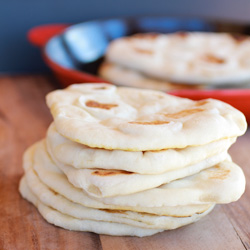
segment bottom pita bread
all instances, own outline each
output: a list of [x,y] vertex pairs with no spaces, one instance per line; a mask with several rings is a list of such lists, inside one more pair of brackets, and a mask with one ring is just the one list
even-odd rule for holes
[[[173,229],[192,223],[197,221],[210,212],[214,208],[211,206],[208,210],[201,214],[196,214],[190,217],[180,218],[168,217],[167,219],[169,223],[165,225],[164,229],[153,229],[136,226],[132,226],[127,224],[119,223],[115,222],[99,221],[88,219],[81,219],[65,214],[46,205],[39,200],[30,189],[27,184],[25,178],[22,178],[19,189],[23,197],[29,201],[38,208],[39,211],[46,221],[57,226],[70,230],[81,231],[85,231],[92,232],[100,234],[105,234],[117,236],[138,236],[140,237],[152,235],[156,233],[161,232],[165,229]],[[157,221],[157,218],[154,219]],[[86,213],[86,217],[88,216]]]
[[[114,222],[147,228],[158,229],[172,229],[178,227],[181,217],[171,216],[160,216],[152,214],[121,210],[104,209],[90,208],[84,206],[73,202],[54,192],[41,182],[31,169],[26,172],[25,179],[30,189],[40,200],[44,204],[51,207],[60,212],[71,216],[80,219],[89,219],[97,221],[101,221]],[[195,213],[197,214],[182,217],[183,218],[182,222],[189,221],[191,216],[194,217],[201,213]]]
[[[135,195],[138,199],[134,199],[134,195],[118,196],[109,198],[96,198],[89,196],[82,190],[72,185],[67,179],[65,175],[54,163],[47,151],[44,140],[37,143],[28,149],[24,156],[24,165],[25,175],[21,180],[19,188],[21,195],[36,206],[45,220],[52,224],[69,230],[84,231],[117,236],[136,236],[140,237],[152,235],[165,230],[169,230],[184,226],[197,221],[210,212],[213,208],[215,203],[229,200],[232,201],[241,195],[244,190],[244,176],[239,167],[228,160],[192,176],[177,180],[154,189],[152,191],[160,194],[153,196],[147,191],[140,192]],[[170,216],[170,214],[178,213],[179,210],[185,215],[183,216]],[[195,213],[187,215],[188,211],[198,209]],[[203,208],[203,212],[196,212],[200,209]],[[161,215],[162,211],[165,211],[165,215]],[[192,201],[187,204],[188,199]]]
[[68,230],[94,232],[99,234],[120,235],[124,235],[137,236],[141,237],[151,235],[162,231],[164,230],[147,229],[139,228],[131,226],[124,224],[105,222],[96,221],[88,220],[82,220],[60,213],[60,212],[45,205],[41,202],[39,200],[29,189],[27,185],[23,179],[21,180],[19,189],[22,196],[33,204],[33,205],[37,207],[40,213],[46,221],[50,223]]

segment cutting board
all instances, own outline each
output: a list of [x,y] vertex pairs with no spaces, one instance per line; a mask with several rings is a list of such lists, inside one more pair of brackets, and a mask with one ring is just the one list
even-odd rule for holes
[[[22,156],[25,149],[35,142],[43,138],[52,119],[44,99],[46,94],[57,87],[53,79],[47,76],[24,76],[0,76],[0,249],[26,249],[85,249],[89,250],[103,249],[112,250],[135,249],[156,250],[161,249],[224,250],[239,250],[250,249],[250,188],[247,184],[245,193],[239,201],[228,205],[217,205],[210,214],[196,223],[173,231],[166,231],[146,238],[128,237],[115,237],[85,232],[76,232],[65,230],[49,224],[43,219],[32,205],[21,197],[18,191],[18,183],[23,173],[22,164]],[[230,152],[235,162],[242,166],[246,176],[247,183],[250,183],[250,130],[231,147]]]

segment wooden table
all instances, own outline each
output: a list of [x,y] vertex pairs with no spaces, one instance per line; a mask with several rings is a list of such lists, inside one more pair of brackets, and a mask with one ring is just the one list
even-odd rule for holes
[[214,211],[197,223],[172,231],[166,231],[150,237],[141,238],[133,237],[114,237],[81,232],[72,232],[51,225],[44,221],[35,208],[18,194],[18,183],[23,173],[22,164],[22,154],[27,147],[45,136],[46,130],[52,119],[48,109],[45,104],[45,94],[56,88],[51,77],[43,76],[23,76],[5,77],[1,76],[0,81],[0,249],[6,249],[10,250],[17,249],[85,249],[89,250],[94,249],[120,250],[125,249],[190,249],[229,250],[250,249],[250,129],[244,136],[240,137],[230,150],[232,156],[235,162],[242,166],[246,176],[247,182],[246,190],[240,201],[227,205],[217,205]]

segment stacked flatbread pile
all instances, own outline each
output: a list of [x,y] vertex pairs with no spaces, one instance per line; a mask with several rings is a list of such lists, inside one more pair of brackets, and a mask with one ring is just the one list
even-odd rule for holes
[[250,85],[250,38],[245,36],[233,35],[225,33],[180,32],[176,33],[164,34],[139,34],[114,40],[109,46],[106,55],[106,60],[99,69],[99,73],[102,78],[118,85],[140,87],[166,91],[175,89],[192,88],[207,88],[219,86],[230,87],[230,86],[245,87]]
[[216,203],[227,203],[235,201],[244,193],[245,179],[241,168],[233,163],[227,152],[238,136],[242,135],[246,129],[246,122],[243,114],[227,104],[211,99],[196,101],[172,96],[156,91],[117,87],[107,84],[82,84],[71,86],[64,90],[57,90],[47,95],[47,103],[55,120],[48,129],[46,138],[30,147],[24,155],[24,164],[25,174],[20,183],[20,191],[23,197],[33,203],[48,222],[70,230],[89,231],[102,234],[144,236],[186,225],[198,220],[210,212]]

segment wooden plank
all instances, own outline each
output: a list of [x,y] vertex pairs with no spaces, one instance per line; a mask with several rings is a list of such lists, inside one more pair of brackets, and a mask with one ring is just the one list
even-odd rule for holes
[[[142,238],[132,237],[114,237],[81,232],[72,232],[48,224],[31,204],[21,198],[18,192],[18,183],[23,172],[22,167],[22,156],[25,149],[32,144],[44,137],[52,118],[45,103],[45,95],[55,88],[50,78],[42,76],[17,76],[13,77],[0,77],[0,193],[0,249],[105,249],[109,250],[116,249],[196,249],[244,249],[250,249],[250,201],[250,188],[247,184],[245,193],[241,199],[233,204],[217,206],[210,214],[197,223],[172,231],[168,231],[149,237]],[[237,142],[230,150],[233,158],[244,170],[248,183],[250,180],[250,159],[249,155],[250,143],[250,129],[243,137],[239,138]]]
[[250,214],[250,154],[250,131],[249,128],[244,136],[238,138],[237,142],[231,147],[229,151],[234,161],[240,166],[241,166],[243,170],[246,177],[246,188],[245,192],[241,198],[241,199],[234,203],[223,206],[225,212],[235,229],[237,233],[242,241],[242,243],[245,247],[245,249],[250,249],[250,220],[249,222]]
[[117,249],[121,250],[130,249],[164,249],[168,250],[177,249],[187,249],[198,250],[202,249],[217,250],[244,249],[238,236],[230,222],[224,213],[220,205],[218,205],[210,214],[202,219],[198,222],[175,230],[167,231],[148,237],[142,239],[134,237],[122,237],[100,236],[102,244],[104,250],[113,250]]
[[46,106],[44,98],[47,93],[54,89],[50,81],[44,77],[8,77],[0,79],[0,91],[1,95],[0,102],[0,144],[1,148],[0,159],[0,240],[0,249],[80,249],[101,249],[100,241],[98,235],[91,233],[72,232],[49,225],[31,204],[21,198],[18,192],[18,185],[20,178],[23,173],[22,166],[22,156],[25,149],[38,140],[44,137],[48,126],[52,119]]

